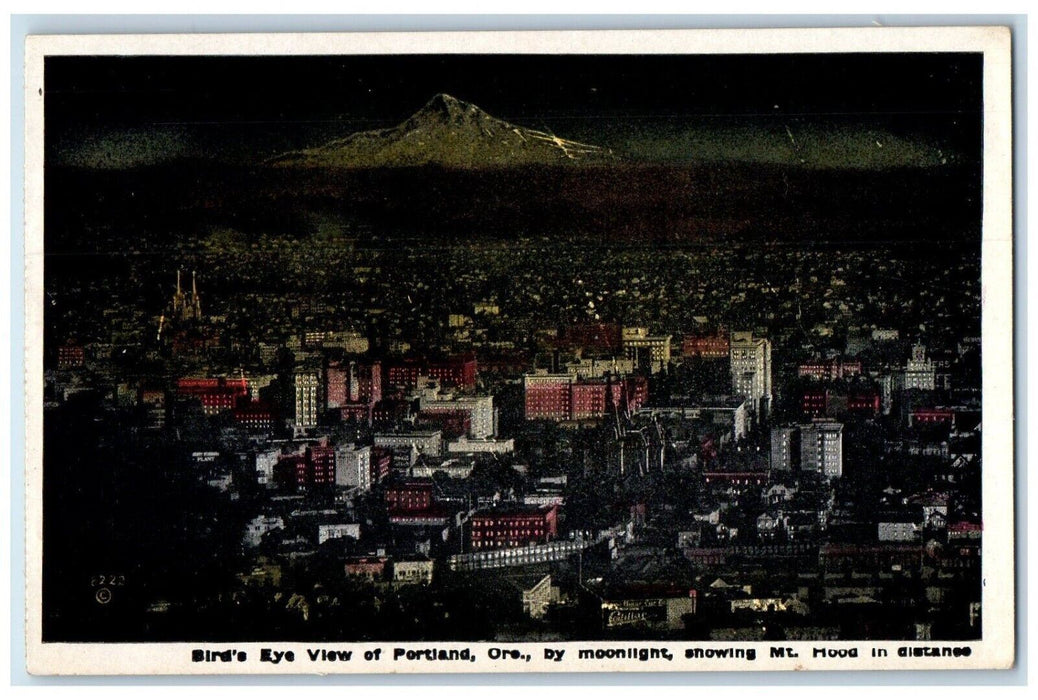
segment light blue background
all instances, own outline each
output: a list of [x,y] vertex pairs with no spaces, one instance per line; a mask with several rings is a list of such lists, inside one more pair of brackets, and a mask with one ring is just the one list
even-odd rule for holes
[[[1027,430],[1017,430],[1016,454],[1017,632],[1017,665],[1010,671],[783,673],[537,674],[333,676],[109,677],[50,678],[29,676],[25,671],[24,608],[24,394],[21,380],[24,365],[23,230],[24,107],[23,94],[25,36],[32,34],[255,32],[609,29],[675,29],[708,28],[976,25],[1008,25],[1013,29],[1015,300],[1026,300],[1026,109],[1027,17],[1022,15],[622,15],[415,15],[411,16],[299,15],[12,15],[11,20],[11,331],[11,592],[11,684],[16,685],[368,685],[486,685],[575,686],[591,684],[654,686],[685,685],[1020,685],[1027,684],[1027,643],[1026,556]],[[1027,425],[1026,303],[1014,304],[1015,350],[1017,359],[1015,415],[1018,426]]]

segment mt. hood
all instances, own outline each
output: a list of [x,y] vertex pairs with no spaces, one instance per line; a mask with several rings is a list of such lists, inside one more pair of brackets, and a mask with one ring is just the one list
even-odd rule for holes
[[357,132],[317,147],[282,154],[271,159],[270,164],[286,167],[369,168],[432,165],[463,169],[524,165],[595,164],[618,161],[611,150],[560,138],[553,134],[514,125],[489,115],[478,107],[445,94],[438,94],[410,118],[393,128]]

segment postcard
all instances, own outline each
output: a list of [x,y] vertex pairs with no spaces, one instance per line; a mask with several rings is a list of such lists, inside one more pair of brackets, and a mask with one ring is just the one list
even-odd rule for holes
[[26,46],[26,665],[32,674],[271,674],[930,669],[1009,668],[1014,662],[1013,264],[1010,30],[1001,26],[845,29],[75,36],[30,36]]

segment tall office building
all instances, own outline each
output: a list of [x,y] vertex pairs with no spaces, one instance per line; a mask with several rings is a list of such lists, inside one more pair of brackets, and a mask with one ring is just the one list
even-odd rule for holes
[[912,354],[905,366],[903,387],[905,390],[914,389],[933,391],[936,385],[936,375],[935,366],[932,360],[928,359],[925,346],[916,344],[912,349]]
[[295,423],[297,427],[313,427],[317,425],[320,408],[319,403],[319,391],[321,383],[320,373],[316,372],[296,372],[295,377],[294,395],[295,399]]
[[745,396],[758,419],[766,415],[769,409],[772,396],[771,367],[771,343],[768,339],[754,337],[752,332],[732,332],[729,351],[731,380],[733,393]]
[[796,427],[776,427],[771,430],[771,448],[770,452],[771,458],[770,463],[772,471],[791,471],[794,466],[794,458],[798,456],[796,444],[798,437]]
[[828,421],[822,421],[800,426],[800,447],[801,469],[819,472],[828,477],[842,477],[842,424]]

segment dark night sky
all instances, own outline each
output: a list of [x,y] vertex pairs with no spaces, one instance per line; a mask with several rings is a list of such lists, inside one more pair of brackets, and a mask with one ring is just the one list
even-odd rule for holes
[[447,92],[511,122],[610,147],[646,160],[676,161],[723,160],[798,161],[823,166],[938,165],[944,159],[978,161],[980,151],[981,59],[978,54],[846,54],[838,55],[670,56],[522,56],[228,57],[50,57],[46,66],[48,162],[116,166],[192,155],[245,162],[287,149],[313,145],[357,130],[394,126],[418,109],[435,93]]

